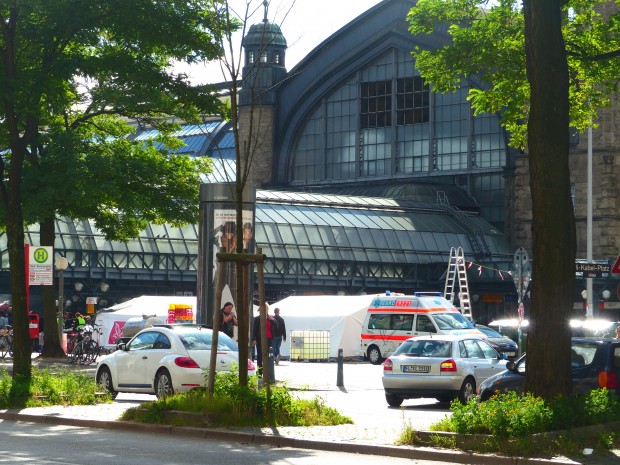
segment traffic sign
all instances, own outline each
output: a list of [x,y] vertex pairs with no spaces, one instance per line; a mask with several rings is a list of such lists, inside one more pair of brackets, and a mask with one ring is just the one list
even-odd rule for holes
[[518,319],[519,323],[522,323],[524,316],[524,306],[523,302],[520,302],[518,308]]
[[618,256],[615,263],[612,268],[611,271],[612,274],[620,274],[620,256]]
[[526,248],[520,247],[515,251],[514,258],[514,265],[516,269],[516,273],[513,277],[520,303],[521,302],[527,290],[531,277],[531,264]]
[[53,247],[45,246],[30,246],[28,249],[28,285],[53,285]]
[[516,267],[522,267],[528,262],[529,258],[528,254],[525,248],[521,247],[520,247],[515,251],[514,258],[514,263]]

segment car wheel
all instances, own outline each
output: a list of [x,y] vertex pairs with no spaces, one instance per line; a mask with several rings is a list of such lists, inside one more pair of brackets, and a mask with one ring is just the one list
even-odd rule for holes
[[475,397],[476,392],[475,379],[469,377],[464,380],[459,392],[458,397],[459,401],[463,404],[466,404],[467,402]]
[[376,365],[378,365],[382,363],[382,358],[381,353],[378,347],[373,345],[369,347],[367,352],[367,356],[371,364]]
[[400,407],[402,404],[404,399],[402,397],[392,394],[388,394],[386,393],[385,395],[388,405],[392,407]]
[[103,389],[108,392],[112,399],[116,398],[118,393],[114,390],[112,380],[111,374],[109,370],[106,366],[102,366],[97,373],[96,380],[97,384]]
[[174,394],[171,377],[169,372],[165,369],[161,369],[157,374],[155,380],[155,393],[157,398],[161,398]]

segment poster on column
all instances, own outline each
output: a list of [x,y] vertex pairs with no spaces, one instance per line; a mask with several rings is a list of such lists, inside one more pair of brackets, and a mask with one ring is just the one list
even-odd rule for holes
[[[237,244],[239,240],[243,240],[243,249],[253,253],[253,212],[248,210],[243,210],[242,215],[243,219],[242,238],[237,238],[236,221],[236,211],[233,209],[216,209],[214,211],[214,229],[211,243],[213,249],[212,278],[215,282],[217,267],[218,265],[216,255],[220,248],[227,252],[234,253],[237,248]],[[235,307],[236,281],[236,270],[233,262],[225,262],[220,265],[225,266],[224,277],[225,283],[222,295],[222,306],[227,302],[232,302]]]
[[[237,237],[236,205],[234,191],[235,185],[231,183],[210,183],[201,185],[200,198],[200,217],[199,230],[197,288],[197,322],[201,324],[212,324],[213,318],[220,310],[216,306],[216,295],[215,282],[217,278],[217,253],[221,250],[234,252],[239,244],[238,241],[243,240],[243,248],[253,253],[255,248],[254,244],[255,188],[244,189],[241,205],[242,213],[241,237]],[[224,293],[222,297],[222,303],[229,302],[235,303],[236,293],[236,272],[234,263],[223,262],[225,281]],[[249,308],[245,310],[250,312]]]

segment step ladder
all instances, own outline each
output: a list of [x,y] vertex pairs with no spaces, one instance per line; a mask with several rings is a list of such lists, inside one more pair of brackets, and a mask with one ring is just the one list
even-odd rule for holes
[[446,277],[444,292],[444,297],[453,304],[456,294],[456,287],[458,279],[458,290],[460,293],[459,299],[460,303],[460,311],[468,319],[473,320],[468,284],[466,264],[462,247],[452,247],[450,251],[450,255]]

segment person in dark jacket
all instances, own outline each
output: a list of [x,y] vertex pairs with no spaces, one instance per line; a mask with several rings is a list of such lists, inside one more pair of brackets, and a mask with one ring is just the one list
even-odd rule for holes
[[231,338],[235,337],[234,336],[234,327],[238,325],[238,321],[236,315],[233,310],[234,306],[232,302],[226,302],[223,307],[220,311],[220,317],[219,330],[227,335]]
[[273,345],[275,361],[276,364],[279,364],[281,358],[280,353],[280,348],[283,341],[286,342],[286,328],[284,319],[280,315],[280,309],[275,307],[274,312],[274,320],[278,323],[275,328],[273,340]]
[[[260,319],[260,312],[254,319],[253,323],[252,338],[253,345],[255,346],[257,355],[258,373],[261,377],[263,362],[262,357],[261,342]],[[266,327],[267,345],[267,349],[273,348],[273,336],[278,324],[277,320],[273,316],[269,315],[269,307],[267,304],[266,309]]]

